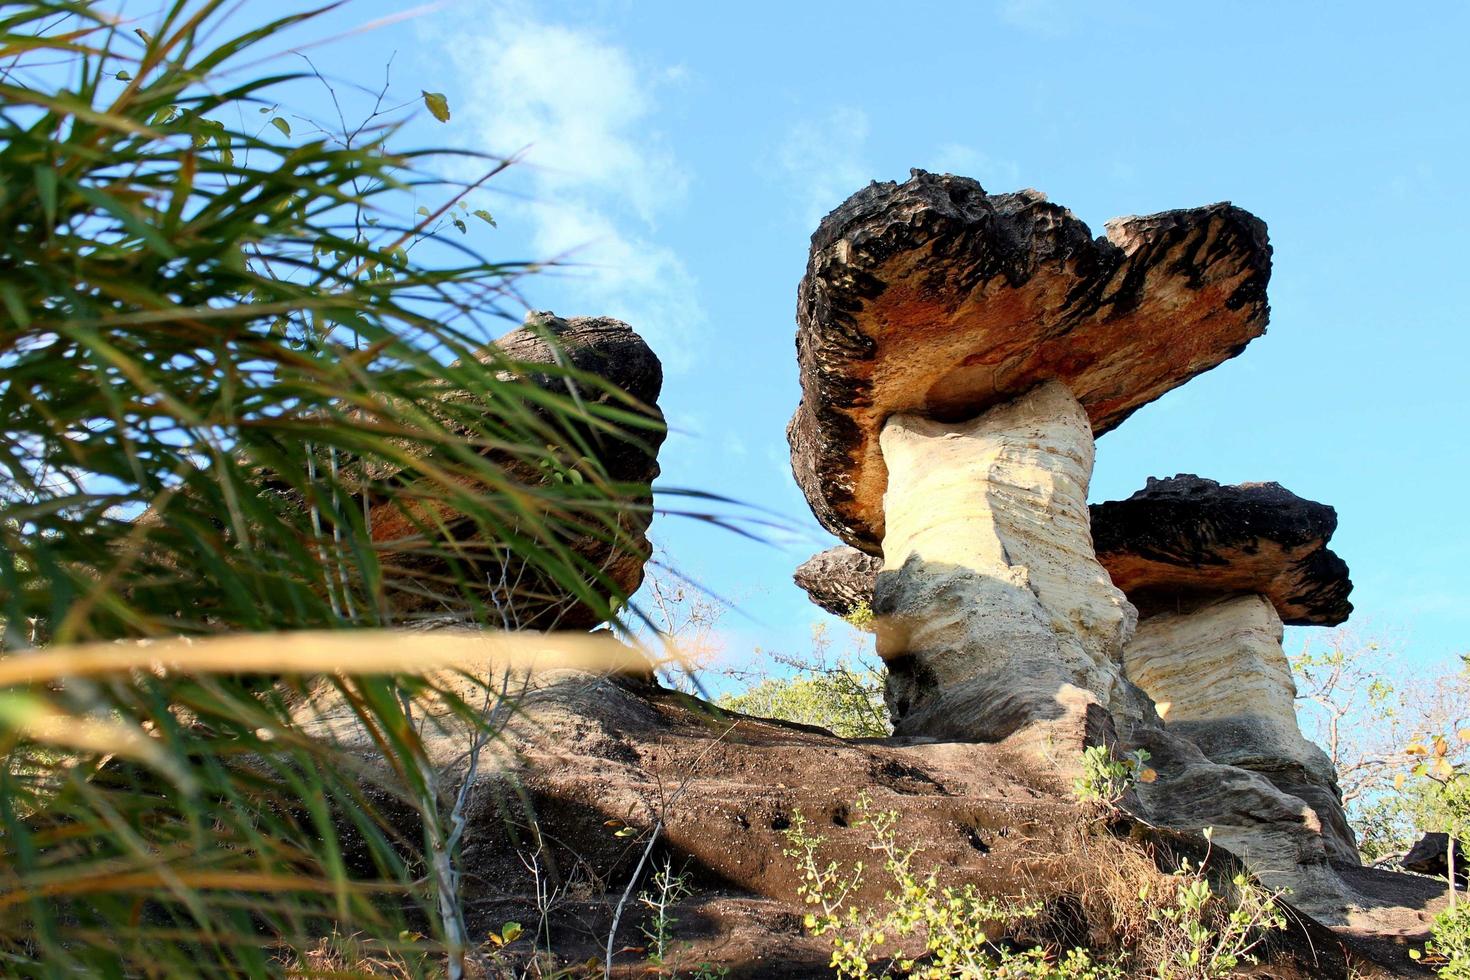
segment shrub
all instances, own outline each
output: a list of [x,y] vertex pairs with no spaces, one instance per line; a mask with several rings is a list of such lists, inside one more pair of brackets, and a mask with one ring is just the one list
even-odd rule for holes
[[[940,886],[934,873],[920,877],[912,866],[917,849],[902,849],[896,842],[897,812],[875,812],[867,796],[858,799],[859,825],[870,828],[875,850],[883,856],[883,870],[893,883],[881,907],[864,909],[851,902],[868,869],[859,861],[846,870],[836,861],[821,862],[817,855],[825,839],[809,831],[803,814],[794,813],[783,853],[796,862],[804,880],[798,891],[810,909],[803,922],[812,935],[830,935],[833,951],[830,965],[845,979],[898,974],[924,978],[1053,978],[1057,980],[1100,980],[1124,976],[1115,965],[1095,962],[1091,953],[1078,947],[1058,953],[1039,946],[1021,950],[991,940],[987,925],[1036,918],[1042,911],[1041,903],[985,897],[972,884],[957,888]],[[875,962],[888,964],[875,972]]]
[[1110,747],[1105,745],[1094,745],[1083,750],[1083,773],[1073,781],[1074,793],[1079,800],[1113,806],[1138,782],[1152,782],[1158,775],[1144,764],[1150,757],[1147,751],[1138,749],[1121,759],[1115,758]]
[[[1428,963],[1436,968],[1437,975],[1445,980],[1470,980],[1470,906],[1462,903],[1443,910],[1435,916],[1431,929],[1431,941],[1427,943],[1424,952],[1428,958]],[[1411,951],[1411,956],[1416,959],[1423,959],[1417,951]]]

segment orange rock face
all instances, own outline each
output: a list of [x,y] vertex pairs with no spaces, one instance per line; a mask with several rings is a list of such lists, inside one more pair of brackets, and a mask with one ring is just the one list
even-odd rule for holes
[[1095,433],[1106,432],[1144,404],[1238,353],[1266,328],[1270,250],[1263,222],[1229,203],[1109,222],[1107,238],[1094,239],[1086,224],[1033,191],[990,196],[972,179],[918,172],[904,184],[875,184],[855,195],[825,219],[814,235],[809,265],[799,290],[797,347],[804,396],[788,429],[795,474],[821,524],[856,548],[875,554],[884,532],[882,499],[887,475],[876,439],[884,421],[895,413],[919,414],[945,421],[962,421],[1053,378],[1066,384],[1086,409]]

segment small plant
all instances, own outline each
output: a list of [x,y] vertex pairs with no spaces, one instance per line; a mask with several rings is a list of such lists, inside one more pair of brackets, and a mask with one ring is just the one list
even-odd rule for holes
[[[1280,893],[1265,889],[1241,871],[1232,878],[1232,895],[1227,898],[1213,891],[1204,873],[1209,853],[1198,866],[1184,859],[1173,875],[1177,886],[1170,904],[1163,904],[1149,912],[1149,921],[1156,926],[1151,957],[1157,961],[1156,976],[1161,980],[1207,980],[1229,976],[1242,964],[1258,962],[1252,951],[1261,943],[1266,932],[1284,927],[1286,921],[1276,901]],[[1138,895],[1144,903],[1150,898],[1146,885]],[[1212,835],[1210,828],[1205,830],[1207,841]]]
[[[688,874],[675,874],[668,860],[654,876],[650,888],[639,894],[639,902],[649,910],[649,919],[640,929],[648,941],[646,958],[651,974],[662,976],[679,977],[681,968],[674,941],[674,930],[679,921],[673,910],[678,903],[692,894],[688,881]],[[692,980],[720,980],[728,974],[728,968],[702,961],[687,976]]]
[[1083,755],[1083,773],[1074,780],[1074,793],[1079,800],[1113,806],[1137,783],[1150,783],[1156,780],[1158,773],[1144,765],[1150,757],[1147,751],[1138,749],[1121,759],[1114,756],[1110,747],[1105,745],[1094,745],[1085,749]]
[[1429,965],[1436,967],[1437,975],[1445,980],[1470,980],[1470,905],[1460,904],[1445,909],[1435,916],[1431,929],[1431,941],[1427,943],[1423,955],[1416,950],[1410,950],[1410,956],[1416,960],[1425,959]]
[[861,816],[856,825],[872,828],[873,849],[883,856],[883,867],[893,884],[880,908],[861,908],[848,901],[862,883],[866,869],[860,861],[847,870],[834,861],[822,862],[818,856],[824,838],[811,832],[803,815],[794,813],[783,853],[796,861],[804,882],[797,890],[811,910],[803,922],[812,935],[831,935],[833,953],[830,964],[840,977],[861,979],[899,975],[923,978],[1049,978],[1053,980],[1105,980],[1123,977],[1117,966],[1095,962],[1089,952],[1078,947],[1058,956],[1042,946],[1019,951],[992,942],[985,926],[990,923],[1036,918],[1041,912],[1041,904],[982,896],[971,884],[960,888],[941,887],[934,872],[921,879],[911,867],[917,849],[902,849],[896,842],[897,812],[873,812],[870,799],[863,795],[856,804]]
[[687,884],[687,875],[674,873],[670,862],[666,861],[662,869],[655,873],[651,888],[640,894],[639,901],[650,910],[650,919],[640,928],[649,943],[648,960],[653,967],[664,968],[667,964],[667,957],[672,941],[672,932],[678,920],[673,911],[673,906],[692,893]]

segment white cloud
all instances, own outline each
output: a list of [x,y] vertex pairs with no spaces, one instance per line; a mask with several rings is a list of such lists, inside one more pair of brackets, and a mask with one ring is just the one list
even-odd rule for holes
[[[588,30],[537,20],[528,6],[486,0],[475,7],[456,7],[455,25],[479,24],[474,34],[436,38],[460,76],[455,116],[475,148],[505,155],[527,147],[524,159],[503,178],[526,189],[525,200],[508,200],[497,215],[530,228],[530,247],[538,258],[562,257],[573,265],[560,271],[549,301],[560,314],[609,314],[627,321],[646,337],[671,370],[687,369],[697,348],[688,338],[704,321],[695,281],[677,254],[657,239],[658,219],[684,203],[690,177],[656,127],[658,86],[679,83],[686,73],[682,66],[642,67],[626,50]],[[547,291],[533,282],[538,297]]]
[[[907,179],[907,175],[879,174],[869,160],[868,147],[871,124],[865,112],[851,107],[837,107],[824,115],[792,124],[773,154],[774,165],[795,199],[795,216],[809,229],[814,228],[826,214],[875,179]],[[977,178],[988,191],[1003,192],[1020,188],[1020,170],[1014,162],[997,159],[971,146],[950,141],[913,158],[913,164],[927,170]]]
[[924,169],[974,178],[980,182],[990,194],[1011,191],[1021,188],[1019,167],[1013,161],[999,160],[973,147],[957,143],[947,143],[939,147],[923,165]]
[[808,227],[815,228],[820,219],[851,195],[874,179],[872,169],[864,157],[869,130],[868,118],[864,112],[852,107],[838,107],[823,117],[798,122],[789,128],[774,155],[776,164],[800,201],[801,217]]

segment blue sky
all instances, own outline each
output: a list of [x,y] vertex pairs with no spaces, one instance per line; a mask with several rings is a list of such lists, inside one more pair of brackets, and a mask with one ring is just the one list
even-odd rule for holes
[[[665,483],[719,492],[784,514],[799,530],[759,546],[687,521],[660,519],[654,533],[675,564],[740,604],[746,616],[729,618],[731,651],[799,648],[811,623],[823,617],[789,581],[793,566],[833,541],[817,528],[790,476],[783,428],[799,397],[793,343],[796,288],[818,218],[869,180],[903,179],[911,166],[975,176],[992,192],[1035,186],[1100,231],[1108,217],[1231,200],[1266,220],[1275,250],[1270,331],[1239,357],[1144,409],[1099,442],[1092,499],[1126,497],[1150,477],[1189,471],[1226,482],[1273,480],[1339,510],[1335,548],[1353,568],[1356,625],[1401,636],[1409,664],[1429,664],[1470,648],[1467,493],[1470,470],[1470,350],[1464,270],[1470,197],[1463,182],[1470,141],[1470,74],[1463,55],[1470,5],[1434,2],[1391,15],[1381,4],[1101,4],[1056,0],[955,3],[521,3],[463,0],[312,51],[326,75],[374,83],[391,54],[396,91],[444,91],[455,116],[443,128],[421,113],[401,142],[445,142],[501,154],[528,147],[523,163],[498,179],[484,200],[500,221],[490,251],[511,259],[572,253],[582,266],[526,283],[530,301],[563,314],[615,314],[645,334],[667,365],[663,407],[675,430],[662,455]],[[407,11],[411,5],[359,0],[307,29],[314,38]],[[252,0],[250,16],[299,5]],[[1289,630],[1288,651],[1312,631]]]

